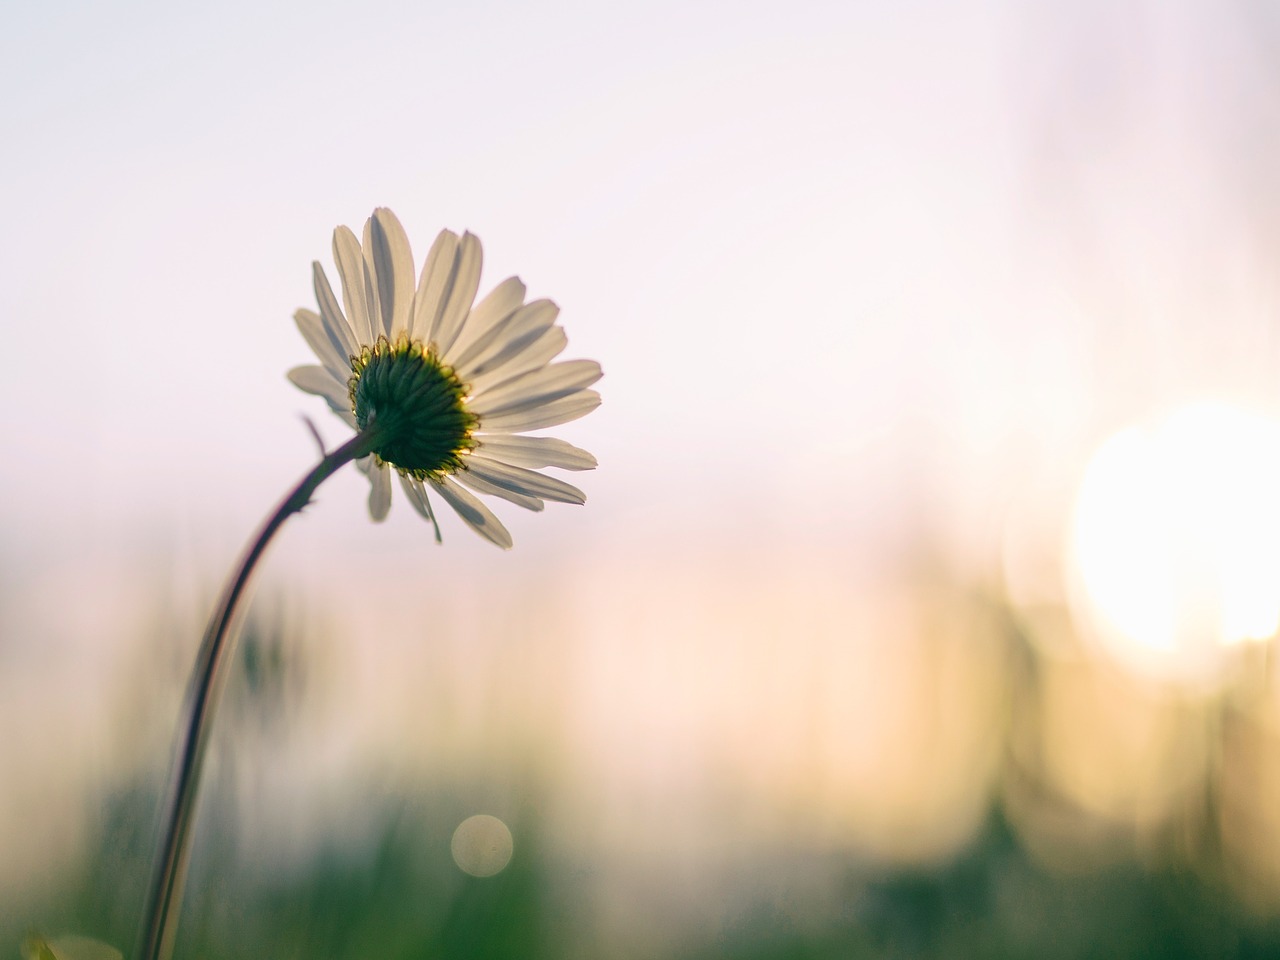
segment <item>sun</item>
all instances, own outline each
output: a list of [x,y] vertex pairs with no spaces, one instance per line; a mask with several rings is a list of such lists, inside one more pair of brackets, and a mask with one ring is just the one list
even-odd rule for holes
[[1069,535],[1070,590],[1078,616],[1107,649],[1138,669],[1168,676],[1203,677],[1217,667],[1227,646],[1272,637],[1280,626],[1280,421],[1224,402],[1203,402],[1179,408],[1155,423],[1127,428],[1108,439],[1091,459],[1078,492]]

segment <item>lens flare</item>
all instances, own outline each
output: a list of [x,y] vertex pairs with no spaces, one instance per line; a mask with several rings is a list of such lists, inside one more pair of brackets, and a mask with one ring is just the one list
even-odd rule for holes
[[1154,425],[1127,428],[1106,441],[1091,460],[1078,493],[1070,535],[1070,591],[1079,621],[1107,650],[1135,669],[1172,679],[1206,680],[1221,666],[1226,646],[1272,637],[1280,626],[1280,422],[1235,406],[1207,402],[1181,408]]
[[504,822],[495,817],[487,815],[475,815],[466,819],[456,829],[451,840],[451,850],[455,863],[463,872],[476,877],[489,877],[501,872],[510,862],[513,852],[513,839],[509,829]]

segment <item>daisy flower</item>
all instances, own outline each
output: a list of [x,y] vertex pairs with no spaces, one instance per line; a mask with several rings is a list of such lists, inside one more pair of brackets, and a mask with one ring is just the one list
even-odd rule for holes
[[356,462],[370,480],[369,511],[374,520],[384,520],[391,504],[391,473],[397,473],[410,504],[439,531],[429,493],[437,493],[477,533],[503,548],[511,547],[511,535],[476,493],[504,499],[530,510],[542,511],[546,500],[582,504],[586,496],[573,485],[538,471],[542,468],[593,469],[597,462],[591,454],[561,440],[524,434],[577,419],[599,406],[599,393],[588,388],[602,376],[599,364],[589,360],[553,361],[567,344],[555,304],[545,298],[525,303],[525,286],[516,276],[505,280],[475,304],[481,269],[482,247],[474,235],[441,231],[428,253],[415,289],[413,260],[405,231],[390,209],[379,208],[365,224],[362,241],[344,225],[334,231],[333,252],[343,292],[341,307],[319,262],[313,264],[314,287],[320,312],[298,309],[294,320],[321,363],[289,370],[289,379],[302,390],[323,397],[336,415],[366,438],[368,454]]

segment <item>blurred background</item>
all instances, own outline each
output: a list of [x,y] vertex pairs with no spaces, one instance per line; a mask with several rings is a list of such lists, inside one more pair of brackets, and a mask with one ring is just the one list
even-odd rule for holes
[[561,306],[569,353],[603,362],[602,409],[555,432],[599,456],[584,508],[502,509],[517,546],[504,555],[443,514],[444,547],[399,496],[384,526],[367,521],[365,480],[347,469],[278,538],[262,573],[210,759],[179,957],[1232,957],[1280,955],[1280,697],[1274,648],[1280,604],[1280,9],[1259,0],[834,3],[232,3],[8,3],[0,14],[0,324],[10,356],[0,391],[0,957],[30,930],[82,933],[132,948],[187,671],[216,590],[260,518],[317,458],[303,415],[335,446],[345,429],[283,375],[312,357],[289,318],[312,301],[310,261],[331,265],[330,232],[388,204],[405,224],[420,262],[439,228],[472,229],[486,244],[482,292],[513,273]]

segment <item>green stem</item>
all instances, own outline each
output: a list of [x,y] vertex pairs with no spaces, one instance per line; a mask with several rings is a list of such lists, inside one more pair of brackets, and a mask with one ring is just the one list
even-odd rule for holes
[[138,960],[168,960],[172,956],[190,850],[190,839],[204,754],[223,675],[234,645],[230,628],[236,615],[236,607],[267,544],[288,517],[303,510],[320,484],[348,462],[367,455],[376,441],[365,431],[324,457],[289,493],[263,525],[225,589],[205,631],[187,693],[187,720],[176,768],[167,819],[150,892]]

